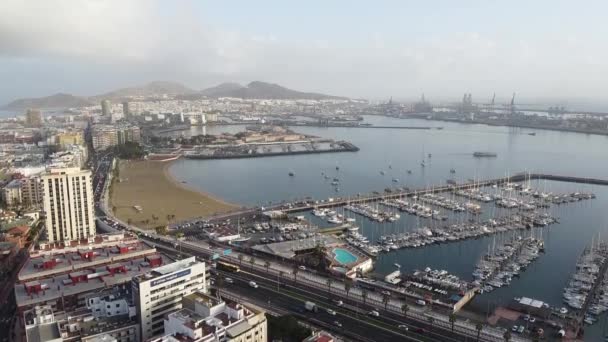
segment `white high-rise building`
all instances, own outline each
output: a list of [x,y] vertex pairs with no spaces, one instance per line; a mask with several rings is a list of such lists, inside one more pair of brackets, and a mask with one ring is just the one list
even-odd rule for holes
[[207,279],[205,263],[197,262],[194,256],[153,269],[150,273],[132,278],[132,289],[133,301],[137,308],[137,314],[141,332],[141,337],[144,341],[150,338],[164,333],[164,319],[166,314],[181,309],[183,297],[199,291],[207,292]]
[[47,237],[49,242],[87,238],[96,235],[94,211],[94,197],[92,185],[92,171],[75,168],[63,168],[55,169],[51,168],[41,176],[41,180],[43,188],[43,206],[46,217],[46,225]]

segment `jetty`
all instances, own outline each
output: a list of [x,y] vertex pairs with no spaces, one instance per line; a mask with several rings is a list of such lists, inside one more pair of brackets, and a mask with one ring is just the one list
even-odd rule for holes
[[532,180],[546,180],[584,184],[608,186],[608,180],[600,179],[544,174],[520,173],[512,176],[458,184],[454,184],[414,190],[406,189],[382,193],[375,193],[346,198],[333,198],[322,201],[313,202],[309,201],[292,204],[288,206],[281,204],[265,209],[268,210],[281,210],[287,213],[306,211],[316,208],[321,209],[330,208],[359,203],[378,202],[389,200],[401,199],[405,197],[418,196],[422,196],[426,194],[434,194],[451,191],[466,190],[489,186],[508,184],[514,182],[520,182]]

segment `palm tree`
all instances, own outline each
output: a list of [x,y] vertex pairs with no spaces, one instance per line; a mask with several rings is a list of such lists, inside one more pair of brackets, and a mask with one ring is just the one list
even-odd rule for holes
[[254,256],[250,257],[249,261],[251,265],[251,268],[253,268],[255,264],[255,260],[256,261],[254,257],[252,257]]
[[299,267],[295,264],[294,263],[292,272],[294,276],[294,282],[297,282],[297,275],[299,271]]
[[328,298],[331,294],[331,290],[332,280],[331,278],[327,278],[326,285],[327,283],[328,289]]
[[509,342],[512,336],[511,337],[511,332],[507,330],[504,334],[503,337],[505,341],[505,342]]
[[364,305],[366,302],[367,297],[368,295],[367,290],[363,289],[361,292],[361,296],[363,300]]
[[452,312],[449,316],[449,321],[451,324],[451,329],[452,333],[454,331],[454,327],[456,320],[457,319],[455,314],[453,313]]
[[407,314],[409,310],[410,309],[408,304],[404,303],[405,304],[402,304],[401,308],[402,314],[403,312],[404,317],[407,317]]
[[269,268],[271,265],[272,264],[268,261],[266,261],[265,260],[264,265],[266,269],[267,274],[269,272]]
[[427,322],[428,320],[431,330],[433,327],[434,321],[435,321],[434,317],[430,316],[428,317],[427,318]]
[[350,290],[351,290],[352,286],[352,280],[350,278],[346,278],[344,282],[344,286],[347,298],[348,298]]
[[220,276],[216,278],[215,283],[216,290],[218,297],[220,294],[221,288],[223,287],[223,283],[224,279]]
[[476,328],[477,332],[477,341],[479,341],[481,332],[482,331],[484,326],[483,325],[482,323],[478,323],[475,328]]
[[237,257],[239,261],[239,266],[242,267],[242,262],[244,258],[244,256],[242,253],[240,255],[239,253]]
[[390,295],[386,294],[383,294],[382,297],[382,302],[383,302],[385,306],[385,310],[387,310],[388,303],[390,302]]

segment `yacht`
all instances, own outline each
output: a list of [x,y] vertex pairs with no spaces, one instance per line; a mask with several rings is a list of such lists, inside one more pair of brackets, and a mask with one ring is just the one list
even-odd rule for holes
[[318,217],[322,217],[326,216],[326,211],[321,209],[314,209],[312,212],[313,215]]
[[330,217],[327,221],[329,223],[336,224],[340,224],[344,222],[339,218],[335,216]]

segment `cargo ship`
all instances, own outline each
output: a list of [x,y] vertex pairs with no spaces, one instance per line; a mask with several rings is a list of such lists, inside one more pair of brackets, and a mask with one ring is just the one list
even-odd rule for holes
[[475,157],[479,157],[477,158],[484,157],[497,157],[497,154],[493,152],[474,152],[473,155]]

